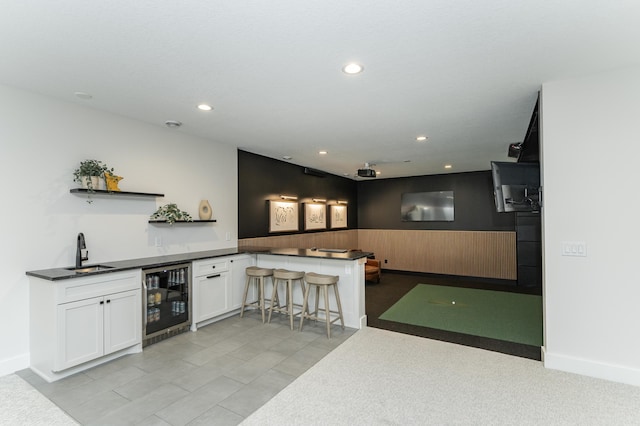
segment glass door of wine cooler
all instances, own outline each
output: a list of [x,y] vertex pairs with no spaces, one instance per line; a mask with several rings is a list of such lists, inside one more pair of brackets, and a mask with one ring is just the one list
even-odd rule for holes
[[165,338],[188,330],[191,323],[191,308],[190,304],[191,294],[191,277],[190,264],[181,264],[166,267],[143,270],[143,286],[144,290],[143,307],[143,345],[145,346]]

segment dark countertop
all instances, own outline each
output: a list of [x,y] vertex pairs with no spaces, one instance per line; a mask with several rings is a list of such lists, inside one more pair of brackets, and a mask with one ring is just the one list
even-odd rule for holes
[[281,255],[285,256],[308,257],[328,259],[351,260],[359,259],[373,254],[373,253],[358,251],[340,250],[317,248],[308,249],[288,248],[273,248],[262,254]]
[[[27,271],[26,275],[52,281],[104,274],[127,270],[153,268],[191,262],[197,260],[242,254],[266,254],[344,260],[354,260],[371,255],[371,253],[358,251],[350,251],[338,252],[307,249],[255,247],[244,247],[240,248],[221,249],[152,257],[109,262],[98,263],[111,268],[88,273],[77,273],[66,268],[73,268],[72,266],[31,271]],[[89,268],[92,264],[82,265]]]

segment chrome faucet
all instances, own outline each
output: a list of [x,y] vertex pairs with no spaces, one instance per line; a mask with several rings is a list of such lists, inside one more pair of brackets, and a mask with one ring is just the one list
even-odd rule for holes
[[83,233],[79,233],[77,237],[77,241],[76,262],[76,268],[82,268],[82,261],[88,260],[88,251],[86,248],[85,238]]

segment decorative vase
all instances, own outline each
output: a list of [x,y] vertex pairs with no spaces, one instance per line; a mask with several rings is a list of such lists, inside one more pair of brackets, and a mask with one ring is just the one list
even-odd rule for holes
[[82,184],[81,182],[83,188],[88,189],[92,189],[94,190],[99,189],[99,177],[95,176],[82,176],[81,179]]
[[200,220],[210,220],[212,216],[212,209],[208,201],[206,200],[201,200],[198,211]]

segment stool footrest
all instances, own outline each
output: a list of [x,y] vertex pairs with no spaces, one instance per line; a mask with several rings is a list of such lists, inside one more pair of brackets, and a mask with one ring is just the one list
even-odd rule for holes
[[[275,306],[269,308],[275,313],[279,313],[288,315],[289,313],[289,309],[287,305],[273,305]],[[299,315],[301,312],[302,306],[300,305],[293,305],[294,308],[298,308],[298,312],[294,312],[294,315]]]
[[[325,321],[325,316],[319,316],[317,315],[321,313],[323,314],[326,312],[318,312],[318,314],[310,313],[308,313],[304,314],[304,318],[316,321]],[[335,322],[341,320],[340,313],[341,312],[335,311],[330,311],[330,314],[332,314],[336,315],[336,317],[332,319],[330,319],[329,323],[333,324]],[[298,314],[302,313],[303,312],[299,312]],[[341,327],[344,328],[344,326]]]

